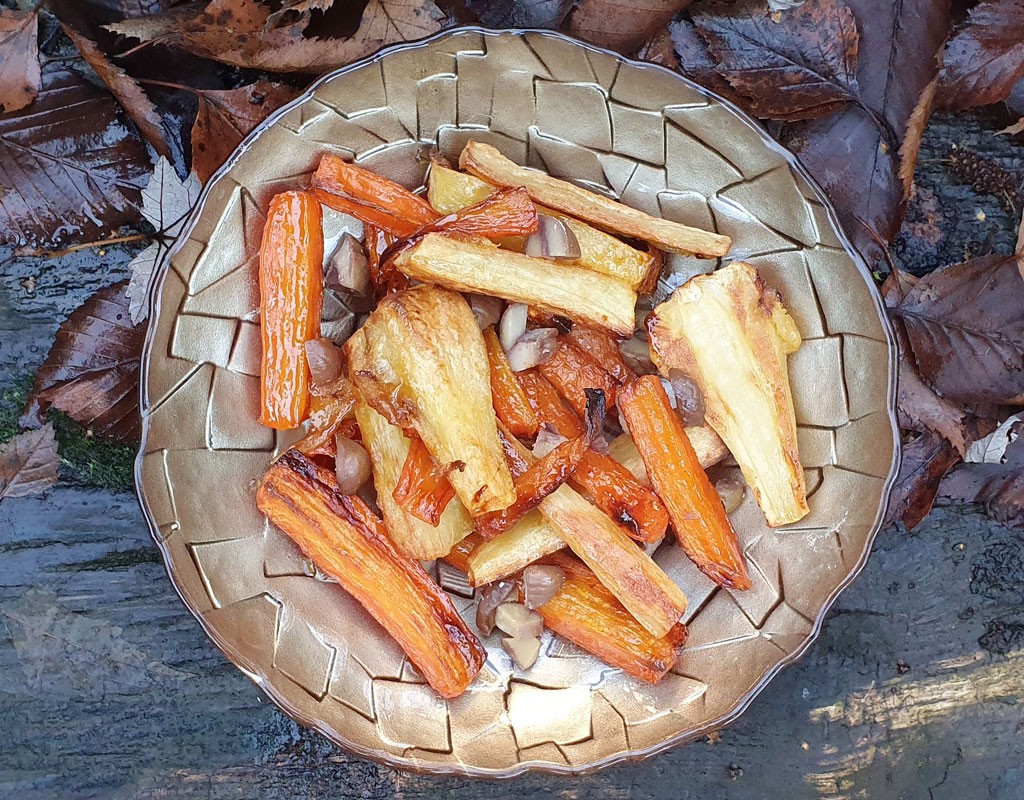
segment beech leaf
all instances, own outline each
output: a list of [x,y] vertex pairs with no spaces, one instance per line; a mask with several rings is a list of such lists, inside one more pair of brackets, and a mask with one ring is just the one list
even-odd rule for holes
[[919,373],[945,398],[970,403],[1020,403],[1024,398],[1024,283],[1015,256],[990,255],[943,268],[921,278],[894,311],[904,326]]
[[692,0],[641,0],[637,2],[625,3],[614,0],[581,0],[567,18],[566,28],[567,32],[592,43],[628,54],[633,53],[656,32],[670,22],[677,13],[691,5]]
[[12,112],[28,106],[36,97],[40,83],[40,72],[37,39],[38,17],[36,12],[11,11],[0,7],[0,112]]
[[19,497],[38,494],[57,483],[59,461],[54,430],[52,424],[47,424],[37,430],[26,431],[17,435],[8,442],[0,447],[0,500],[11,497]]
[[669,28],[662,28],[638,50],[637,58],[657,64],[676,71],[680,66],[679,58],[676,53],[675,48]]
[[890,494],[886,524],[903,523],[907,530],[914,529],[927,515],[933,506],[942,478],[960,459],[954,447],[942,436],[933,432],[926,432],[902,447],[902,458],[899,472]]
[[516,27],[558,28],[574,5],[574,0],[465,0],[466,9],[475,16],[480,24],[493,28]]
[[120,68],[111,62],[95,43],[71,25],[61,21],[61,27],[84,58],[118,101],[146,141],[150,143],[159,156],[171,158],[171,149],[157,108],[146,95],[135,80]]
[[137,219],[139,192],[152,166],[144,147],[120,119],[117,104],[108,93],[93,86],[74,70],[57,63],[48,63],[42,72],[42,87],[35,103],[20,112],[0,115],[0,241],[12,245],[50,246],[69,240],[92,240]]
[[685,20],[678,20],[670,24],[669,29],[679,63],[679,68],[685,75],[709,89],[745,108],[747,99],[738,95],[730,84],[722,75],[716,62],[712,57],[705,39],[700,35],[692,22]]
[[201,182],[205,182],[224,162],[246,135],[261,121],[273,111],[299,94],[298,90],[293,87],[265,80],[260,80],[250,85],[230,90],[196,90],[199,100],[198,113],[192,129],[192,167]]
[[124,292],[126,284],[122,282],[100,290],[74,311],[61,326],[46,358],[38,371],[22,421],[24,425],[40,424],[42,412],[51,406],[64,412],[96,435],[113,437],[128,442],[137,442],[140,433],[139,398],[140,359],[145,333],[145,326],[136,327],[131,324],[127,299]]
[[[872,265],[883,258],[885,247],[899,231],[904,211],[904,194],[899,175],[901,166],[897,157],[907,135],[908,122],[921,96],[938,71],[937,55],[945,39],[949,24],[949,0],[847,0],[860,29],[857,66],[860,106],[851,104],[826,118],[787,125],[781,136],[782,143],[794,151],[804,165],[825,188],[854,244]],[[916,162],[916,147],[909,148],[903,170],[912,170],[911,155]],[[921,127],[926,113],[922,110]]]
[[285,0],[279,9],[268,16],[264,27],[268,30],[278,27],[286,23],[292,24],[302,22],[308,22],[313,11],[325,11],[333,5],[334,0]]
[[761,0],[742,0],[737,3],[700,5],[692,14],[698,32],[704,37],[721,72],[738,93],[747,98],[746,106],[755,116],[783,120],[799,120],[821,116],[858,99],[859,88],[855,73],[859,38],[854,16],[843,0],[824,0],[795,7],[776,20]]
[[946,110],[958,110],[995,103],[1005,99],[1024,76],[1024,0],[983,0],[970,10],[966,23],[958,29],[947,45],[940,77],[939,103]]
[[197,55],[235,66],[278,72],[298,71],[319,73],[342,66],[378,50],[382,45],[420,38],[440,30],[444,15],[431,0],[370,0],[363,11],[358,29],[350,37],[306,36],[307,19],[300,17],[291,21],[285,17],[277,27],[267,27],[272,8],[255,0],[214,0],[203,9],[197,10],[194,5],[171,9],[163,14],[106,25],[107,29],[129,37],[175,46]]

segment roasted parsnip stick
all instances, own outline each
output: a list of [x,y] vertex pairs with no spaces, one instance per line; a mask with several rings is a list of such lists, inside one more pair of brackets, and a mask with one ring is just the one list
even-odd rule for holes
[[[684,593],[623,531],[613,520],[571,488],[564,484],[540,503],[539,510],[576,555],[580,557],[644,628],[657,636],[664,636],[678,621],[687,605]],[[528,463],[533,461],[533,455],[516,441],[512,439],[509,443],[515,449],[519,457]]]
[[[651,254],[634,248],[622,241],[581,221],[541,205],[536,211],[561,219],[574,234],[580,247],[581,255],[573,264],[620,279],[637,290],[648,281],[655,265],[655,259]],[[478,202],[496,190],[493,186],[472,175],[432,164],[428,184],[428,199],[435,210],[443,214],[450,214],[464,207]]]
[[472,531],[472,521],[462,503],[456,498],[447,503],[436,526],[415,517],[396,502],[393,495],[408,456],[411,444],[399,428],[393,425],[365,403],[359,403],[355,410],[364,445],[370,456],[377,501],[396,547],[410,557],[422,560],[431,560],[447,554],[453,546]]
[[466,571],[472,585],[480,586],[513,574],[542,557],[565,547],[565,542],[539,511],[535,509],[522,518],[514,527],[492,540],[480,542],[468,555]]
[[737,261],[715,272],[693,278],[653,311],[648,320],[652,358],[663,374],[675,367],[695,380],[704,394],[707,423],[721,436],[738,463],[771,527],[796,522],[808,513],[804,473],[797,448],[796,422],[785,356],[800,347],[800,334],[777,294],[765,286],[751,265]]
[[438,465],[445,471],[460,500],[473,516],[502,509],[515,501],[515,491],[497,433],[497,422],[491,400],[489,369],[483,338],[467,301],[456,293],[433,286],[418,286],[386,297],[345,345],[352,380],[368,403],[394,423],[417,432]]
[[734,589],[749,589],[751,584],[738,540],[718,494],[705,473],[659,379],[647,374],[628,384],[620,394],[620,410],[646,466],[651,482],[667,507],[680,546],[701,570],[719,584]]
[[432,581],[417,561],[398,553],[389,540],[383,523],[356,497],[342,495],[335,485],[330,485],[330,471],[318,470],[314,463],[301,454],[291,450],[275,463],[266,474],[257,494],[257,504],[275,526],[282,529],[319,568],[336,579],[399,643],[428,683],[443,697],[454,697],[462,693],[483,665],[487,653],[459,616],[449,597]]
[[729,237],[650,216],[638,210],[541,172],[519,166],[504,156],[495,147],[470,140],[466,144],[460,157],[461,168],[491,183],[503,186],[524,186],[536,202],[583,220],[599,228],[626,236],[646,240],[670,252],[716,256],[724,256],[732,244]]
[[546,558],[544,562],[560,567],[565,573],[565,582],[551,600],[537,609],[548,628],[596,656],[609,665],[617,667],[633,677],[649,682],[658,682],[677,660],[676,648],[685,643],[687,632],[683,624],[676,624],[664,637],[656,637],[639,624],[587,567],[571,556],[559,553]]
[[486,240],[462,241],[432,232],[396,257],[393,264],[409,277],[461,291],[493,295],[603,327],[623,336],[633,332],[636,293],[621,280],[578,267],[570,266],[501,249]]

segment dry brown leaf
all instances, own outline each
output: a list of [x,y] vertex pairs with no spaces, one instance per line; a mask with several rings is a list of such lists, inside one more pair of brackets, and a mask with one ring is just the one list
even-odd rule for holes
[[139,398],[140,359],[146,326],[133,326],[125,293],[126,283],[122,282],[100,290],[72,313],[59,329],[49,353],[38,371],[22,421],[24,425],[41,424],[44,410],[51,406],[63,411],[94,434],[113,437],[130,442],[137,441],[140,433]]
[[0,447],[0,500],[37,494],[54,485],[58,479],[59,462],[53,425],[47,424],[37,430],[22,432]]
[[167,158],[172,158],[171,148],[157,108],[142,90],[136,81],[119,67],[112,63],[95,43],[71,25],[61,21],[61,27],[87,62],[101,79],[139,130],[144,139],[151,144],[158,154]]
[[108,29],[126,36],[175,46],[197,55],[241,67],[277,72],[297,71],[319,73],[342,66],[371,53],[386,44],[420,38],[439,31],[445,16],[431,0],[371,0],[365,8],[358,29],[349,38],[309,37],[305,35],[307,20],[301,18],[269,30],[265,30],[271,9],[255,0],[214,0],[206,8],[196,12],[195,5],[184,7],[190,10],[173,9],[161,15],[107,25]]
[[624,3],[617,0],[582,0],[567,18],[566,32],[592,43],[628,54],[634,52],[654,33],[667,25],[678,12],[688,7],[693,0],[640,0],[630,3]]
[[466,9],[482,25],[493,28],[526,27],[558,29],[577,0],[464,0]]
[[904,139],[899,150],[900,162],[899,175],[903,188],[903,198],[905,203],[909,199],[921,143],[926,126],[931,113],[938,85],[937,76],[927,86],[922,93],[908,120]]
[[10,11],[0,7],[0,112],[11,112],[25,107],[34,100],[38,92],[40,81],[37,38],[38,17],[36,12]]
[[273,111],[298,95],[299,91],[294,87],[265,80],[261,80],[253,84],[230,90],[196,90],[199,100],[198,113],[192,129],[192,166],[200,181],[204,183],[224,162],[246,135],[261,121]]

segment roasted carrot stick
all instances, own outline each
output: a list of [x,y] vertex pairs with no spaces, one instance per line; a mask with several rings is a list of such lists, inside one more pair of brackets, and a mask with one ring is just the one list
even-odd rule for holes
[[257,493],[257,505],[278,528],[288,535],[319,568],[336,579],[343,589],[356,599],[394,637],[429,684],[443,697],[457,697],[468,685],[484,663],[486,652],[461,618],[448,596],[433,582],[417,561],[400,554],[389,541],[384,523],[357,497],[343,495],[331,481],[331,473],[295,451],[289,451],[270,467]]
[[578,415],[582,417],[586,406],[586,398],[585,389],[589,388],[602,390],[605,394],[607,406],[610,410],[614,406],[618,385],[617,381],[590,356],[570,341],[563,337],[560,341],[557,349],[550,359],[538,367],[540,372],[557,390]]
[[469,557],[473,551],[483,540],[477,533],[471,533],[454,545],[447,555],[442,558],[446,562],[468,574],[469,568]]
[[437,231],[468,236],[480,236],[497,240],[505,237],[529,235],[537,230],[538,220],[536,209],[525,189],[517,188],[500,190],[479,202],[426,224],[418,233],[422,234]]
[[305,417],[309,401],[309,376],[304,347],[305,342],[318,336],[321,317],[323,245],[321,208],[313,196],[306,192],[290,191],[275,196],[271,201],[261,243],[259,277],[261,300],[261,330],[262,346],[260,423],[275,429],[289,429],[297,427]]
[[434,211],[427,201],[394,182],[332,154],[324,154],[311,181],[320,199],[324,204],[401,236],[408,236],[424,225],[437,219],[439,215]]
[[366,224],[371,225],[399,237],[408,237],[415,233],[419,226],[415,223],[384,209],[354,200],[348,197],[316,188],[314,192],[318,202],[341,213],[354,217]]
[[706,574],[722,586],[745,590],[752,585],[738,540],[719,497],[702,467],[678,416],[674,411],[659,379],[651,375],[639,377],[620,391],[620,410],[645,464],[652,484],[667,507],[678,541],[688,556]]
[[524,391],[510,365],[493,327],[489,327],[483,333],[490,369],[490,376],[493,405],[498,418],[516,437],[531,438],[537,434],[539,427],[537,418]]
[[565,572],[565,582],[551,600],[537,609],[548,628],[596,656],[609,665],[619,668],[633,677],[649,682],[658,682],[677,661],[676,649],[686,641],[686,627],[678,623],[663,637],[654,636],[635,620],[622,605],[584,564],[569,555],[558,553],[545,558],[542,562],[560,567]]
[[571,479],[572,483],[584,491],[599,508],[624,528],[631,537],[643,542],[656,542],[665,535],[668,523],[668,514],[660,498],[652,491],[643,485],[624,467],[609,457],[590,450],[580,461]]
[[528,370],[516,375],[531,407],[537,415],[539,423],[549,425],[565,438],[572,438],[581,435],[583,428],[580,419],[565,403],[550,382],[542,375],[534,370]]
[[612,376],[618,383],[623,384],[635,378],[637,374],[625,363],[617,342],[612,336],[605,332],[592,327],[581,324],[575,324],[567,336],[578,348],[587,354],[598,363],[600,367]]
[[[646,542],[655,541],[664,535],[668,520],[667,513],[660,499],[611,458],[590,450],[584,455],[571,479],[572,483],[585,491],[602,511],[621,524],[630,536]],[[537,372],[531,370],[520,374],[519,379],[540,422],[552,426],[560,434],[568,438],[579,435],[581,428],[578,418],[568,408],[549,381]]]
[[[511,528],[546,497],[556,490],[575,470],[581,459],[588,451],[595,436],[599,435],[604,423],[604,411],[603,398],[598,390],[588,390],[587,429],[583,435],[562,443],[531,465],[515,479],[516,499],[511,505],[504,509],[478,516],[475,521],[477,532],[485,539],[492,539]],[[512,458],[514,471],[519,471],[521,464],[518,454]]]
[[447,478],[434,462],[421,439],[413,437],[399,480],[392,494],[396,503],[417,518],[436,528],[445,509],[456,493]]

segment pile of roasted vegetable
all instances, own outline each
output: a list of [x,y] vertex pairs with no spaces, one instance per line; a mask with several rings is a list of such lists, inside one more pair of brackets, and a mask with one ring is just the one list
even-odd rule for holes
[[[656,681],[672,667],[684,639],[685,594],[650,556],[671,529],[678,545],[713,581],[737,591],[750,587],[745,560],[728,515],[743,497],[738,481],[713,484],[704,469],[731,454],[772,526],[793,522],[808,512],[786,361],[801,341],[791,317],[750,266],[738,262],[690,280],[648,316],[646,333],[634,335],[637,294],[652,289],[662,268],[662,251],[722,257],[729,249],[729,238],[657,218],[506,159],[494,147],[470,141],[456,171],[440,159],[431,165],[426,198],[334,155],[323,156],[309,190],[284,192],[272,200],[259,256],[263,345],[261,422],[276,429],[302,428],[302,438],[270,467],[257,494],[258,507],[325,573],[333,577],[396,639],[431,686],[445,698],[460,694],[474,678],[487,655],[478,637],[503,632],[502,646],[521,670],[535,663],[545,627],[640,680]],[[359,329],[336,342],[320,335],[324,283],[369,313]],[[322,205],[360,220],[363,242],[348,235],[324,263]],[[442,587],[477,599],[476,633],[465,623]]]

